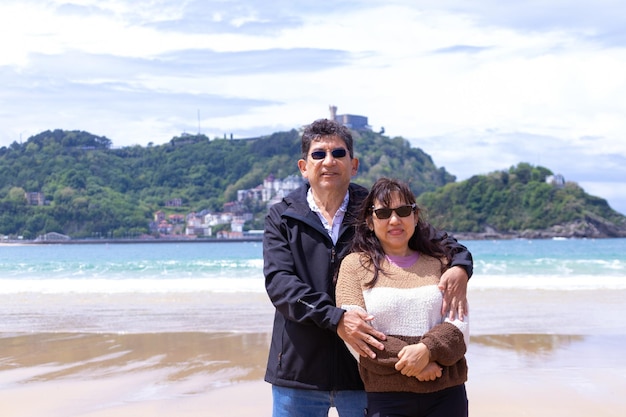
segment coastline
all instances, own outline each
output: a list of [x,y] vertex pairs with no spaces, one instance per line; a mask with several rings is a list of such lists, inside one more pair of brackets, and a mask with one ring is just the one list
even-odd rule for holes
[[165,238],[143,239],[79,239],[57,240],[4,240],[0,241],[0,245],[26,245],[71,244],[148,244],[171,243],[230,243],[253,242],[262,242],[262,236],[248,236],[250,237],[232,238]]
[[538,230],[532,230],[512,231],[502,232],[491,229],[489,229],[484,232],[449,232],[449,234],[460,240],[495,240],[534,239],[538,240],[549,239],[601,239],[626,238],[626,229],[610,224],[598,225],[590,223],[579,222],[575,222],[570,224],[553,226],[548,229]]
[[[578,239],[615,239],[626,238],[626,231],[602,231],[592,230],[583,231],[563,226],[557,226],[546,230],[531,230],[508,232],[500,232],[493,230],[482,232],[455,232],[449,231],[448,234],[460,241],[509,240],[555,240]],[[32,240],[18,239],[0,239],[0,245],[35,245],[58,244],[137,244],[160,243],[226,243],[249,242],[263,242],[263,233],[256,233],[248,236],[227,238],[186,237],[132,238],[95,238],[77,239],[72,238],[64,239],[36,239]]]
[[[254,242],[263,242],[263,236],[250,236],[252,237],[232,238],[166,238],[144,239],[80,239],[58,240],[4,240],[0,241],[0,246],[59,245],[102,244],[148,244],[189,243],[231,243]],[[460,241],[517,240],[565,240],[588,239],[621,239],[626,238],[626,233],[622,236],[592,235],[565,235],[560,233],[556,233],[540,231],[532,231],[521,233],[469,233],[463,232],[459,233],[449,232],[449,235]]]

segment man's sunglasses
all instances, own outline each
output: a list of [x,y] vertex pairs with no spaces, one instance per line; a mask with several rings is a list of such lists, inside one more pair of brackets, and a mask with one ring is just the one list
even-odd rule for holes
[[[331,151],[331,154],[333,158],[341,158],[345,157],[347,153],[346,149],[339,148]],[[319,151],[315,151],[311,153],[311,158],[315,160],[321,160],[326,158],[327,151],[320,150]]]
[[384,208],[374,209],[372,206],[373,211],[377,218],[382,220],[389,219],[394,211],[398,217],[406,217],[412,214],[416,209],[416,204],[409,205],[405,205],[394,208]]

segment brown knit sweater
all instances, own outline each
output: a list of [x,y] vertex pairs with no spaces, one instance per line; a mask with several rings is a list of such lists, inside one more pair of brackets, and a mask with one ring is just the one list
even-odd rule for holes
[[[365,357],[359,357],[359,369],[367,392],[386,392],[395,391],[423,393],[433,392],[464,383],[467,379],[467,364],[464,356],[469,338],[469,328],[468,319],[450,321],[441,315],[442,295],[437,285],[441,276],[441,266],[439,260],[422,254],[416,263],[407,268],[401,268],[386,261],[383,267],[387,274],[380,273],[375,287],[369,289],[364,285],[372,279],[373,273],[362,266],[360,260],[362,254],[354,253],[347,256],[341,264],[336,289],[337,305],[346,310],[363,309],[374,316],[373,326],[387,335],[384,351],[376,351],[377,358],[373,360]],[[442,376],[433,381],[420,381],[414,377],[404,376],[394,368],[399,351],[407,344],[414,344],[421,341],[428,347],[431,359],[443,367]]]

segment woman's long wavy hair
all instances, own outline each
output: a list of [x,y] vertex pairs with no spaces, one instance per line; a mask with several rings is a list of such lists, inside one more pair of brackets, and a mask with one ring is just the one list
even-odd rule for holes
[[[357,220],[355,235],[352,245],[352,252],[360,252],[364,254],[361,260],[362,266],[374,272],[373,279],[365,285],[370,288],[376,284],[380,272],[386,274],[381,267],[385,258],[385,253],[379,240],[370,228],[373,221],[373,207],[376,201],[388,208],[397,194],[404,204],[416,204],[415,196],[406,183],[398,180],[386,178],[381,178],[375,182],[360,208]],[[442,265],[442,272],[446,269],[451,260],[451,255],[448,249],[438,241],[431,240],[430,231],[430,225],[419,216],[415,228],[415,232],[409,240],[408,247],[422,254],[429,255],[439,259]],[[419,215],[419,207],[415,208]]]

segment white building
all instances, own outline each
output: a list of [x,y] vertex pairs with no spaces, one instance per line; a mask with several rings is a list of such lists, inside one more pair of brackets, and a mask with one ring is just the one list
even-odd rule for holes
[[263,181],[263,183],[252,189],[242,190],[238,190],[237,195],[238,201],[241,202],[247,198],[259,201],[268,202],[280,199],[303,184],[305,179],[298,175],[291,175],[283,179],[276,179],[272,173]]
[[565,180],[563,175],[559,174],[554,174],[556,175],[551,175],[547,176],[545,180],[546,182],[547,183],[552,185],[558,188],[562,188],[565,184]]

